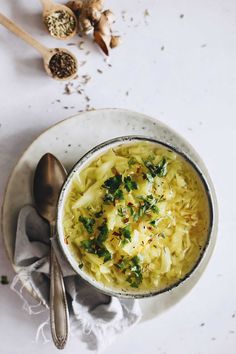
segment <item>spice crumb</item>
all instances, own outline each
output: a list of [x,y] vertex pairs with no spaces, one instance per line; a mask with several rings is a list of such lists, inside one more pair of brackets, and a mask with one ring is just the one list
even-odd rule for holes
[[72,90],[73,86],[73,83],[67,83],[65,86],[64,90],[64,94],[68,94],[68,95],[73,93],[73,88]]
[[84,41],[80,41],[78,45],[79,49],[82,50],[84,49]]
[[144,14],[145,17],[150,16],[150,14],[148,10],[149,9],[145,9]]
[[127,20],[126,19],[126,12],[124,9],[121,13],[123,21]]
[[236,313],[232,314],[232,318],[235,318],[235,314]]
[[217,339],[214,337],[212,337],[211,340],[214,341]]
[[230,334],[234,334],[236,332],[234,330],[230,330],[229,332]]
[[161,48],[161,51],[164,51],[165,47],[163,45]]
[[7,276],[6,275],[2,275],[1,278],[0,282],[1,282],[2,285],[6,285],[9,284],[9,281]]
[[67,43],[67,46],[76,46],[76,43]]
[[97,72],[101,74],[104,72],[100,69],[97,69]]
[[180,16],[179,16],[181,19],[184,18],[184,14],[180,14]]
[[129,96],[129,91],[126,91],[126,96]]
[[87,74],[86,74],[81,77],[85,80],[81,83],[85,85],[92,79],[90,78],[92,77]]
[[201,48],[203,48],[207,47],[207,44],[203,44],[202,43]]
[[201,327],[205,326],[205,323],[204,322],[200,324]]

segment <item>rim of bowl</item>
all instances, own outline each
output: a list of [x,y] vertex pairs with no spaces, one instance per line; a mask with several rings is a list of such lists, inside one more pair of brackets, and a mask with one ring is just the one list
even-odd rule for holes
[[[194,161],[185,153],[173,145],[151,137],[140,135],[130,135],[113,138],[101,143],[92,148],[79,159],[72,168],[67,177],[63,185],[59,196],[57,210],[57,218],[56,222],[57,228],[57,239],[60,247],[66,259],[75,272],[86,282],[91,285],[97,290],[105,294],[122,298],[143,298],[150,297],[174,290],[175,288],[184,283],[193,275],[202,262],[208,248],[211,238],[213,228],[214,216],[214,207],[213,198],[210,187],[205,178],[204,174]],[[127,145],[134,142],[141,142],[139,141],[155,143],[154,144],[163,146],[175,152],[179,155],[191,165],[193,169],[197,174],[202,184],[207,197],[209,209],[209,224],[206,242],[205,243],[195,264],[185,276],[172,284],[164,288],[148,291],[132,291],[116,288],[111,288],[96,280],[86,272],[79,268],[78,263],[69,248],[64,241],[63,222],[64,202],[75,174],[98,156],[113,147],[117,147],[120,145]]]

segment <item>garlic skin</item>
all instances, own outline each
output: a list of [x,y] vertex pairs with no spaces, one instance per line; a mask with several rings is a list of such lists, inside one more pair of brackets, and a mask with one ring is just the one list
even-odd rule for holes
[[110,47],[111,48],[113,49],[114,48],[118,46],[122,43],[121,36],[111,36]]

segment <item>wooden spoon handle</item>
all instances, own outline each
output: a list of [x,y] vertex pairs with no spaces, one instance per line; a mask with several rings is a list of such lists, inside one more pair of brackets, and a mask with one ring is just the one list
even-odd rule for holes
[[31,46],[35,48],[43,57],[47,56],[49,52],[48,48],[47,48],[36,40],[29,34],[22,29],[1,13],[0,14],[0,24],[1,24],[17,36],[23,40]]

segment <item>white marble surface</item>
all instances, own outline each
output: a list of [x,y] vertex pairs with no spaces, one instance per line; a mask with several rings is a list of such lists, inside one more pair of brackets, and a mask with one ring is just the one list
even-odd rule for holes
[[[220,229],[216,250],[207,270],[193,291],[176,306],[152,321],[138,326],[121,336],[104,354],[155,354],[223,354],[234,354],[236,346],[236,275],[235,256],[236,242],[235,233],[236,223],[235,218],[236,208],[234,204],[236,171],[235,163],[236,155],[235,143],[236,129],[235,117],[236,109],[236,73],[235,69],[236,57],[236,4],[234,0],[200,0],[196,1],[182,0],[128,0],[107,0],[107,5],[117,13],[118,20],[115,27],[124,37],[123,45],[112,52],[109,67],[95,46],[88,40],[83,51],[73,46],[69,47],[82,62],[86,58],[87,62],[81,69],[81,75],[89,74],[93,79],[84,87],[90,101],[80,94],[63,95],[64,85],[46,77],[42,70],[42,64],[35,51],[0,27],[0,196],[1,203],[8,176],[22,152],[37,135],[49,126],[85,108],[87,104],[94,108],[109,107],[120,107],[139,111],[157,117],[174,128],[189,140],[202,156],[213,179],[217,191],[220,210]],[[0,285],[0,350],[1,354],[57,353],[51,344],[34,343],[35,333],[41,318],[30,316],[22,310],[21,300],[6,286]],[[0,0],[0,10],[16,21],[44,43],[50,46],[58,46],[57,42],[46,35],[39,16],[40,6],[39,1]],[[0,240],[0,274],[7,274],[11,281],[14,275]],[[87,354],[87,349],[72,338],[65,352]],[[145,8],[149,10],[150,16],[144,17]],[[121,10],[127,10],[123,21]],[[92,52],[88,55],[84,54],[88,50]],[[101,75],[97,69],[103,70]]]

